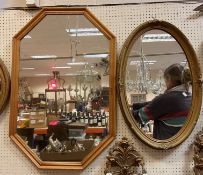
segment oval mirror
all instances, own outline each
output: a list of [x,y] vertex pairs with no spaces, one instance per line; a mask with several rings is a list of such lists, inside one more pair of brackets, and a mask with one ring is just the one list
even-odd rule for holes
[[180,30],[171,24],[163,21],[154,20],[143,24],[132,32],[126,41],[121,52],[119,68],[119,81],[120,103],[123,114],[130,127],[140,139],[152,147],[160,149],[166,149],[174,147],[184,141],[189,135],[194,127],[199,115],[201,104],[201,77],[200,68],[194,51],[188,40]]
[[48,169],[82,169],[88,165],[115,137],[115,77],[116,72],[115,53],[115,36],[105,27],[85,8],[45,8],[40,11],[21,31],[14,36],[13,41],[12,94],[10,124],[10,137],[39,168]]
[[8,71],[3,61],[0,58],[0,114],[2,113],[6,106],[8,102],[10,94],[10,76]]

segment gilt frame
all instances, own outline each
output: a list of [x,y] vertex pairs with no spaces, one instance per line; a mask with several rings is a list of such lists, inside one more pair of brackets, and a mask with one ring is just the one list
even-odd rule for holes
[[[201,106],[202,98],[202,77],[200,67],[194,50],[188,39],[186,37],[178,28],[171,24],[165,21],[153,20],[144,23],[136,28],[129,36],[125,42],[122,48],[119,58],[118,71],[117,73],[118,83],[119,101],[122,113],[129,127],[138,138],[142,141],[148,145],[153,148],[160,149],[167,149],[172,148],[178,145],[184,141],[190,134],[195,126],[199,116]],[[162,30],[172,35],[181,46],[187,58],[191,72],[192,76],[192,105],[190,111],[188,115],[188,120],[178,133],[174,136],[166,140],[157,140],[144,134],[144,132],[140,130],[128,106],[125,85],[126,68],[127,64],[128,56],[133,45],[138,38],[144,33],[148,31],[153,29],[157,29]]]

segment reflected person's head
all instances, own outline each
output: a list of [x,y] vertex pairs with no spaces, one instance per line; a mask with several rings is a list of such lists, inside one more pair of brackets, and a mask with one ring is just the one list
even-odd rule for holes
[[184,68],[182,65],[178,64],[173,64],[167,68],[166,69],[164,73],[164,77],[167,90],[168,90],[176,86],[183,84],[187,85],[191,80],[190,70],[188,68]]

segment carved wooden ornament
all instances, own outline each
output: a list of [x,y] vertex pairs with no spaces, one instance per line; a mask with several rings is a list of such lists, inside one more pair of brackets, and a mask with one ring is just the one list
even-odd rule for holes
[[201,171],[203,170],[203,130],[199,132],[198,133],[195,138],[194,145],[194,154],[193,158],[194,162],[194,169],[195,175],[201,175]]
[[132,142],[131,142],[125,137],[123,137],[121,141],[118,142],[110,149],[109,154],[107,157],[106,167],[105,171],[105,175],[132,175],[137,173],[137,169],[141,166],[142,170],[142,174],[145,174],[146,172],[144,168],[144,162],[143,158],[137,151],[134,146]]

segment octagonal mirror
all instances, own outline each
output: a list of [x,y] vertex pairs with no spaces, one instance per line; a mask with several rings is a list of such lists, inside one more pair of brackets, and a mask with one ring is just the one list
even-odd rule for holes
[[81,169],[85,167],[114,139],[115,133],[115,70],[115,36],[103,25],[85,8],[45,8],[40,11],[26,26],[13,37],[13,55],[12,78],[12,94],[10,124],[10,137],[18,146],[34,163],[38,167],[44,169]]

